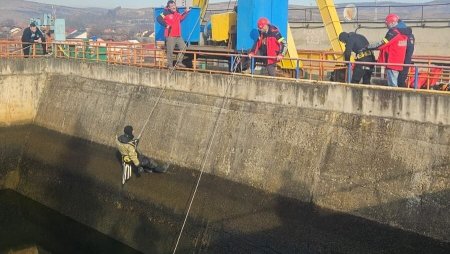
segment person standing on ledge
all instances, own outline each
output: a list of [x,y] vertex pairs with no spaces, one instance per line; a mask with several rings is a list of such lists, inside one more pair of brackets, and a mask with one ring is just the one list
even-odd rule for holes
[[139,153],[137,147],[140,139],[135,139],[133,133],[133,126],[126,126],[124,129],[124,133],[116,139],[116,144],[119,151],[122,156],[122,163],[132,166],[133,163],[137,170],[137,174],[138,178],[142,172],[149,173],[153,172],[162,173],[166,172],[169,166],[169,165],[160,166],[155,162],[151,159]]
[[270,57],[270,58],[264,60],[266,67],[269,76],[276,76],[277,63],[282,60],[284,56],[287,52],[287,43],[285,39],[281,34],[278,28],[273,25],[271,25],[268,19],[263,17],[258,20],[257,24],[259,32],[259,37],[248,56],[251,58],[255,55],[258,55]]
[[[173,52],[176,46],[179,50],[183,50],[187,47],[181,35],[181,22],[185,19],[190,10],[189,6],[183,13],[179,13],[176,5],[175,1],[172,0],[167,2],[166,8],[164,10],[157,18],[158,23],[164,27],[165,27],[166,49],[167,59],[167,66],[170,70],[174,67]],[[178,54],[176,61],[180,62],[182,55]]]

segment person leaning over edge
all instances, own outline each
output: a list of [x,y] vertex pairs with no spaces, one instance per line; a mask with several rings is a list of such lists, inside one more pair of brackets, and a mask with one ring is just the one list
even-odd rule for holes
[[[157,18],[158,23],[165,27],[166,48],[167,60],[167,68],[174,68],[173,52],[176,46],[180,50],[186,49],[186,45],[181,35],[181,23],[186,17],[190,11],[189,6],[181,15],[178,11],[175,1],[172,0],[167,2],[166,8],[164,10]],[[177,61],[179,61],[182,55],[178,54]]]
[[[22,43],[23,53],[25,58],[28,58],[30,54],[30,51],[32,48],[33,43],[41,43],[45,43],[45,37],[42,32],[38,28],[34,22],[32,22],[25,30],[24,28],[23,34],[21,39]],[[46,45],[42,44],[43,54],[46,55]]]
[[259,37],[249,54],[250,59],[255,55],[267,56],[271,58],[265,59],[263,60],[266,65],[266,69],[270,77],[271,76],[276,76],[277,63],[282,60],[287,51],[287,43],[285,38],[281,34],[279,30],[276,26],[270,24],[270,21],[266,18],[263,17],[258,20],[257,24],[259,32]]
[[[343,32],[339,36],[339,40],[344,43],[346,47],[344,53],[345,61],[350,61],[351,53],[354,52],[355,54],[355,62],[376,62],[373,52],[370,50],[366,49],[369,44],[368,40],[362,35],[353,32],[349,33]],[[374,65],[367,65],[355,64],[351,80],[351,83],[355,83],[359,84],[363,79],[363,84],[370,84],[372,74],[374,70]]]

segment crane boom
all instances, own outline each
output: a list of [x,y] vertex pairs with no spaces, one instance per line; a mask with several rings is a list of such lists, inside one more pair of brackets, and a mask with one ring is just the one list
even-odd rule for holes
[[201,17],[203,21],[204,19],[208,5],[209,0],[193,0],[193,6],[201,8]]
[[[326,29],[327,35],[332,47],[332,50],[336,52],[344,52],[345,48],[344,44],[339,41],[339,35],[343,30],[333,0],[316,0],[316,2],[320,12],[325,29]],[[342,56],[335,55],[336,60],[341,60]]]

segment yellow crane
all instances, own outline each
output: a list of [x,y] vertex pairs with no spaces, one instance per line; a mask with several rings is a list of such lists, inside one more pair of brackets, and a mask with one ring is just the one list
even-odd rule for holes
[[[336,52],[344,52],[346,46],[338,40],[339,35],[343,30],[333,0],[316,0],[317,5],[321,15],[321,17],[333,51]],[[335,60],[342,60],[343,57],[341,53],[340,55],[335,55]]]

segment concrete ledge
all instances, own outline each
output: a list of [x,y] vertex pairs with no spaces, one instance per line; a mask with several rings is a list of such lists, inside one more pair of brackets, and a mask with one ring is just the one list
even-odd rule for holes
[[[229,97],[233,99],[268,103],[280,105],[330,111],[411,121],[427,122],[435,124],[450,125],[450,115],[447,111],[450,105],[450,94],[445,92],[404,89],[386,87],[342,84],[331,82],[321,82],[302,80],[298,81],[263,78],[254,78],[238,76],[233,80]],[[64,75],[73,75],[86,78],[132,85],[147,86],[154,88],[162,88],[166,86],[171,90],[214,96],[224,96],[225,88],[229,77],[221,75],[184,72],[176,72],[169,79],[167,70],[153,69],[107,65],[100,63],[89,63],[56,59],[36,59],[25,63],[21,60],[13,60],[5,61],[0,67],[0,74],[17,74],[50,73]]]
[[[449,151],[450,147],[450,94],[444,93],[341,84],[240,77],[234,80],[224,112],[220,119],[220,127],[206,167],[208,173],[271,192],[317,204],[323,207],[348,213],[416,232],[449,242],[450,210],[447,204],[450,199]],[[0,63],[0,74],[13,76],[19,80],[8,85],[17,86],[21,78],[44,71],[48,73],[33,124],[98,143],[113,146],[115,137],[126,124],[132,124],[138,132],[142,127],[162,88],[168,87],[144,135],[140,149],[150,156],[191,168],[199,168],[217,115],[222,104],[228,76],[181,72],[176,72],[169,78],[165,70],[147,69],[92,63],[48,59],[27,61],[10,60]]]

